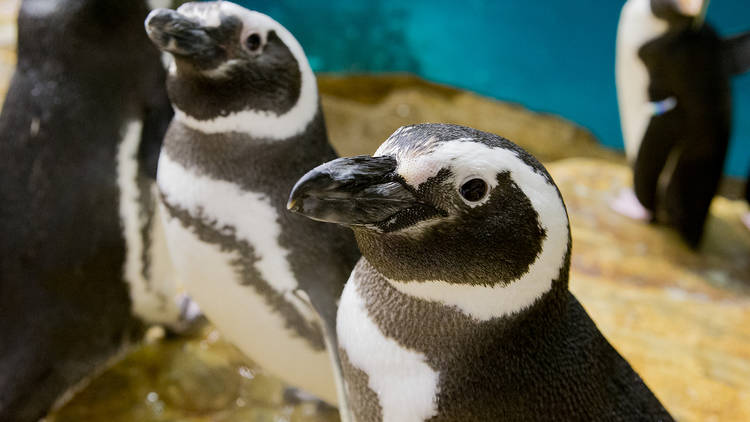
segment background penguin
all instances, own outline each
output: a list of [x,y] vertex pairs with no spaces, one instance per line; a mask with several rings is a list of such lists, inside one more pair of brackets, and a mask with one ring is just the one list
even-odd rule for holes
[[156,199],[152,192],[160,143],[172,114],[163,84],[165,76],[159,53],[142,32],[142,23],[148,11],[145,1],[95,0],[24,0],[18,19],[18,63],[0,117],[0,314],[0,421],[37,421],[61,394],[121,351],[126,342],[139,336],[142,321],[164,323],[179,329],[184,322],[163,237],[158,236],[161,222],[153,217]]
[[730,133],[731,107],[730,76],[750,69],[750,32],[724,41],[720,39],[713,29],[702,21],[708,2],[699,0],[629,0],[623,7],[618,30],[616,76],[623,134],[628,160],[633,164],[635,199],[626,194],[613,204],[615,209],[636,218],[652,218],[675,227],[692,247],[698,245],[707,213],[721,176]]
[[313,222],[285,211],[286,198],[295,181],[307,170],[336,156],[328,141],[313,72],[299,43],[285,28],[267,16],[227,2],[183,4],[178,10],[155,10],[146,22],[147,32],[158,47],[174,56],[174,66],[169,70],[167,88],[176,114],[164,140],[157,180],[166,214],[169,250],[189,292],[207,316],[234,343],[261,366],[290,383],[334,404],[337,400],[337,391],[326,344],[335,344],[335,316],[337,299],[359,255],[351,233],[341,228]]
[[571,243],[566,209],[557,187],[541,164],[516,145],[498,136],[464,127],[441,124],[424,124],[399,128],[374,155],[337,159],[310,171],[296,185],[290,196],[289,208],[311,218],[351,226],[363,255],[342,293],[337,322],[341,358],[351,406],[357,421],[396,420],[400,421],[581,420],[672,420],[666,411],[625,360],[610,346],[568,288]]

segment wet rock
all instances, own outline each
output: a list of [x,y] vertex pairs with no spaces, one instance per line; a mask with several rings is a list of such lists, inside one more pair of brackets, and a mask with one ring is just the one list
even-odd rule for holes
[[247,386],[245,391],[248,397],[252,399],[252,404],[261,406],[274,407],[278,407],[284,404],[284,395],[285,385],[279,379],[265,373],[261,370],[258,370],[251,382]]
[[237,399],[242,378],[236,376],[236,371],[229,360],[221,354],[194,344],[189,343],[184,345],[162,369],[157,381],[163,392],[162,397],[166,404],[170,406],[184,409],[191,412],[200,413],[215,412],[227,408]]

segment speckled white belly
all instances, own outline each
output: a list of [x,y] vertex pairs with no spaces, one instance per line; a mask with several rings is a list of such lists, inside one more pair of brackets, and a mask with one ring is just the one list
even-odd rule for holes
[[[328,352],[313,350],[307,342],[285,326],[283,317],[272,309],[252,286],[243,285],[232,263],[239,255],[236,251],[224,250],[218,245],[203,242],[190,227],[184,227],[179,220],[163,212],[169,249],[175,266],[185,284],[185,288],[211,322],[216,325],[229,340],[265,369],[293,385],[303,389],[333,404],[338,401]],[[279,227],[275,210],[264,195],[240,190],[236,185],[194,173],[171,160],[163,150],[160,158],[158,176],[159,188],[170,205],[186,210],[202,209],[202,215],[212,222],[213,227],[232,227],[234,237],[249,242],[258,258],[255,268],[270,285],[293,303],[300,313],[309,319],[317,318],[309,304],[302,301],[294,294],[297,284],[286,259],[287,251],[278,244]]]
[[399,422],[422,421],[434,416],[437,412],[436,399],[438,388],[439,373],[426,364],[424,354],[403,347],[395,340],[385,336],[368,314],[364,301],[357,291],[356,268],[345,287],[340,302],[337,317],[337,331],[340,347],[344,349],[351,364],[368,375],[368,387],[377,394],[384,422]]

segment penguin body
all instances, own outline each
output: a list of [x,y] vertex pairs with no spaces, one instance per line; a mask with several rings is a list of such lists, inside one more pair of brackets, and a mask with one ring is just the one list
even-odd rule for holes
[[164,323],[178,330],[185,323],[156,211],[154,191],[156,164],[162,137],[173,114],[163,85],[165,76],[159,54],[140,29],[148,10],[145,1],[71,0],[24,0],[18,18],[18,62],[0,117],[0,233],[0,421],[36,421],[44,415],[58,398],[121,351],[128,341],[138,339],[144,323]]
[[170,252],[190,294],[208,318],[236,345],[262,367],[291,384],[334,404],[338,401],[334,372],[338,366],[329,346],[335,344],[334,322],[337,302],[345,281],[359,256],[351,232],[311,221],[286,211],[287,194],[297,179],[308,169],[337,156],[328,142],[314,77],[301,47],[290,33],[271,18],[227,2],[213,3],[188,3],[176,10],[155,10],[147,22],[147,31],[156,45],[176,57],[168,78],[168,91],[177,114],[166,135],[158,170],[158,183],[165,212]]
[[494,420],[668,420],[672,418],[629,365],[606,340],[567,287],[570,262],[570,238],[567,214],[560,193],[543,166],[522,149],[501,137],[464,127],[440,124],[425,124],[399,128],[374,155],[337,159],[308,172],[290,193],[290,209],[314,219],[351,226],[363,255],[344,288],[338,312],[337,327],[343,371],[353,415],[357,421]]
[[627,156],[633,166],[635,196],[657,221],[668,224],[677,229],[691,246],[698,246],[711,200],[716,192],[721,175],[730,134],[731,108],[730,75],[746,70],[750,39],[747,35],[724,41],[706,24],[695,22],[704,4],[699,0],[679,2],[675,0],[630,0],[623,6],[618,33],[617,56],[617,82],[622,126]]

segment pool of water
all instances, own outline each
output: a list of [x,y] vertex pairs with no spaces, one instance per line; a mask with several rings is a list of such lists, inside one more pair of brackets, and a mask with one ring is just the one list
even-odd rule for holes
[[[247,6],[271,15],[291,30],[303,45],[316,72],[362,72],[409,71],[431,80],[464,88],[495,98],[520,103],[534,110],[559,114],[588,128],[608,147],[622,148],[614,80],[614,52],[617,22],[623,1],[580,0],[575,2],[544,0],[535,2],[472,0],[455,1],[437,0],[383,0],[376,2],[365,0],[329,0],[325,2],[300,0],[235,0]],[[726,168],[728,174],[745,177],[750,163],[750,73],[732,80],[735,99],[734,133]],[[731,34],[750,29],[750,9],[746,0],[714,0],[710,6],[708,19],[723,34]]]

